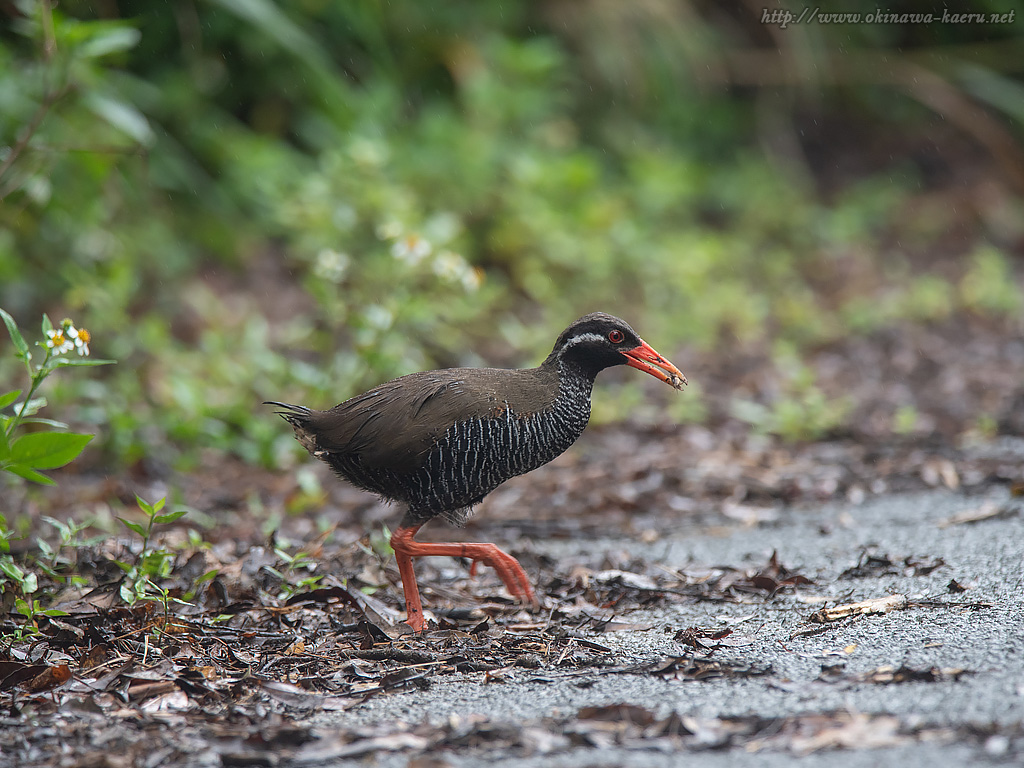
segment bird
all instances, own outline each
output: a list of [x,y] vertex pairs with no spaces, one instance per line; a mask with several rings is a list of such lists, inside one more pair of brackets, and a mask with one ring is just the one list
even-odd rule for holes
[[513,597],[534,607],[538,604],[529,580],[518,561],[492,543],[422,543],[413,538],[428,521],[441,516],[457,526],[465,523],[473,507],[504,481],[542,466],[564,452],[580,437],[590,418],[592,388],[597,374],[607,367],[627,365],[647,373],[681,391],[687,380],[680,370],[648,345],[623,319],[597,311],[577,319],[559,335],[549,355],[538,367],[522,369],[454,368],[413,373],[393,379],[326,410],[267,400],[292,427],[298,441],[312,456],[327,463],[337,475],[356,486],[404,507],[404,514],[390,539],[403,588],[407,624],[419,635],[426,626],[412,559],[427,556],[451,556],[471,559],[471,575],[479,562],[493,568]]

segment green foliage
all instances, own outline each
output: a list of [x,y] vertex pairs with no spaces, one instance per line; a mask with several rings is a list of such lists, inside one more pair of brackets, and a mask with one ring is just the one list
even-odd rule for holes
[[138,507],[145,517],[145,524],[122,518],[118,518],[128,529],[142,537],[142,546],[140,552],[133,563],[116,562],[125,574],[120,587],[119,593],[122,599],[131,606],[139,600],[158,600],[163,605],[165,616],[168,611],[170,598],[167,590],[157,583],[170,576],[175,557],[173,552],[160,548],[151,549],[150,544],[155,526],[172,523],[186,515],[188,510],[180,509],[161,514],[167,500],[162,498],[152,504],[136,495]]
[[279,599],[286,599],[295,594],[317,588],[324,576],[323,574],[312,574],[293,581],[289,578],[298,571],[312,571],[316,569],[316,562],[309,553],[300,550],[293,555],[281,547],[275,547],[274,552],[283,564],[282,568],[267,567],[268,571],[281,581]]
[[[909,159],[893,171],[845,183],[824,202],[799,156],[794,117],[805,84],[794,82],[792,99],[773,99],[764,87],[808,71],[817,106],[827,112],[834,74],[854,110],[884,121],[879,133],[912,135],[928,124],[917,92],[896,93],[872,79],[872,68],[847,72],[834,52],[858,48],[864,62],[878,54],[899,83],[919,81],[957,96],[957,87],[1020,125],[1019,87],[998,62],[1014,60],[1008,25],[983,25],[992,39],[1006,38],[998,55],[961,60],[973,25],[898,28],[895,24],[788,30],[763,60],[777,66],[737,67],[733,56],[749,23],[714,23],[708,14],[680,12],[658,4],[607,4],[589,15],[519,1],[436,5],[402,1],[280,4],[269,0],[212,0],[179,12],[172,5],[133,0],[100,9],[81,1],[18,0],[10,29],[0,34],[0,302],[21,318],[58,303],[67,313],[87,312],[108,353],[119,360],[98,379],[56,381],[53,398],[76,403],[76,422],[91,426],[113,467],[145,458],[188,469],[217,452],[271,466],[298,450],[276,419],[254,415],[257,402],[283,397],[325,406],[395,374],[437,365],[528,364],[541,359],[566,321],[597,308],[623,314],[669,357],[682,347],[749,351],[782,339],[799,353],[850,333],[868,333],[895,322],[939,320],[961,307],[999,316],[1020,312],[1010,263],[981,228],[961,274],[921,274],[900,266],[904,237],[915,253],[943,244],[951,227],[943,211],[910,203],[923,183]],[[844,410],[795,382],[768,413],[749,417],[773,433],[817,434],[841,418]],[[634,415],[640,384],[631,385],[594,408],[596,420]],[[697,386],[671,403],[675,417],[700,421],[706,415]],[[26,460],[42,448],[29,442],[11,465],[36,480],[45,477]],[[949,56],[911,58],[912,48],[926,44],[957,43]],[[767,155],[759,147],[780,143],[796,152]],[[1008,202],[1009,237],[1018,200]],[[730,73],[748,72],[749,81],[729,82]],[[0,380],[13,370],[0,358]]]
[[299,492],[294,494],[286,501],[286,511],[290,514],[302,514],[310,510],[322,507],[327,495],[320,482],[319,477],[309,464],[295,468],[295,477]]
[[965,305],[979,312],[1019,316],[1024,305],[1020,290],[1015,283],[1010,265],[1003,253],[993,247],[981,247],[972,254],[970,267],[960,283],[960,289]]
[[56,530],[59,538],[56,546],[52,546],[48,541],[41,537],[36,537],[36,543],[41,555],[35,562],[37,568],[48,577],[57,583],[68,583],[75,584],[84,583],[84,578],[76,574],[65,576],[65,571],[75,563],[77,558],[65,556],[65,549],[73,553],[80,547],[92,546],[103,540],[104,536],[96,536],[89,538],[82,538],[82,533],[93,526],[91,521],[77,521],[73,520],[61,521],[49,516],[43,516],[42,520]]
[[915,430],[920,415],[914,406],[902,406],[896,410],[893,416],[892,432],[896,434],[903,435],[911,434]]
[[369,535],[369,551],[383,561],[391,558],[395,554],[390,543],[392,532],[387,525],[382,524],[380,530],[372,530]]
[[[68,428],[65,424],[35,416],[46,403],[45,399],[33,397],[47,377],[60,367],[105,365],[114,361],[88,359],[90,335],[85,329],[77,329],[68,318],[55,329],[47,316],[43,316],[42,332],[47,341],[35,343],[43,349],[43,359],[38,365],[33,363],[33,356],[13,317],[1,308],[0,315],[5,323],[14,346],[14,357],[24,365],[30,380],[29,392],[19,401],[22,391],[14,390],[0,395],[0,410],[10,407],[13,412],[11,416],[0,415],[0,470],[40,484],[54,484],[52,480],[38,471],[62,467],[76,458],[94,436],[60,431]],[[16,434],[22,424],[34,424],[45,430],[23,434]],[[62,356],[76,347],[82,357],[78,359]]]
[[815,375],[813,370],[799,361],[791,350],[783,348],[776,356],[776,362],[782,378],[777,394],[768,405],[749,400],[738,399],[733,402],[733,416],[748,423],[759,433],[777,435],[788,441],[798,441],[820,439],[844,424],[852,403],[845,397],[829,399],[814,382]]
[[[44,574],[58,583],[65,583],[66,579],[54,570],[58,565],[60,550],[44,550],[44,555],[51,558],[49,563],[36,558],[31,558],[24,565],[17,563],[10,553],[10,541],[15,537],[13,532],[8,528],[4,517],[0,514],[0,594],[3,603],[13,605],[13,614],[21,616],[21,624],[7,639],[15,641],[31,636],[37,632],[36,620],[38,616],[61,616],[66,614],[58,609],[41,609],[38,595],[40,591],[39,573]],[[68,542],[77,544],[77,540],[72,537]],[[69,534],[72,529],[67,527]]]

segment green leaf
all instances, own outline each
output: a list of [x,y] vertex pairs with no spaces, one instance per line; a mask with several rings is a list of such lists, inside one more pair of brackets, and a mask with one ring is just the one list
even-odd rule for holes
[[36,544],[42,554],[46,558],[50,558],[54,554],[54,550],[49,544],[49,543],[42,539],[37,537],[36,540]]
[[25,572],[16,564],[8,559],[0,559],[0,570],[10,578],[20,584],[25,579]]
[[126,581],[121,584],[119,591],[122,600],[132,606],[136,602],[137,598],[132,585]]
[[98,366],[112,364],[116,364],[116,360],[94,358],[88,357],[63,357],[53,358],[53,363],[55,367],[86,366]]
[[16,401],[21,394],[21,390],[16,390],[0,395],[0,409],[4,408]]
[[43,485],[56,485],[55,481],[27,466],[20,464],[9,464],[2,467],[4,470],[30,481]]
[[33,573],[29,572],[25,576],[21,583],[21,588],[24,594],[32,594],[38,589],[38,583],[37,576]]
[[39,417],[23,418],[20,424],[36,424],[48,426],[54,429],[61,430],[66,430],[70,428],[66,423],[50,419]]
[[44,313],[42,321],[42,332],[45,337],[49,332],[53,330],[53,326],[47,314]]
[[86,106],[95,114],[139,144],[145,146],[151,145],[155,139],[155,135],[146,117],[132,105],[114,97],[90,92],[83,95],[83,100]]
[[219,573],[219,569],[213,569],[208,571],[196,579],[195,584],[197,586],[208,581],[210,581],[217,577]]
[[[25,403],[23,416],[32,416],[48,404],[45,397],[35,397]],[[22,423],[26,423],[27,419],[22,419]],[[19,413],[21,412],[21,408],[19,407]]]
[[330,55],[322,46],[300,26],[295,23],[282,9],[280,5],[272,0],[213,0],[216,4],[247,22],[295,56],[305,62],[317,76],[321,86],[331,95],[338,97],[346,95],[339,89]]
[[156,524],[164,524],[173,522],[187,514],[187,510],[183,509],[173,511],[165,514],[156,516],[154,520]]
[[146,528],[141,524],[121,518],[118,518],[124,525],[134,532],[143,537],[146,535]]
[[76,53],[85,58],[94,58],[131,49],[136,46],[141,38],[140,30],[120,25],[114,26],[108,22],[93,22],[88,24],[89,31],[94,33],[78,47]]
[[63,466],[77,457],[94,436],[87,434],[52,432],[39,432],[24,435],[14,442],[11,448],[10,459],[14,462],[26,465],[36,469],[51,469]]
[[162,498],[156,501],[152,506],[152,512],[156,513],[161,511],[165,505],[166,501],[166,497],[162,497]]
[[17,356],[21,359],[25,359],[30,356],[29,347],[20,332],[12,316],[2,309],[0,309],[0,317],[2,317],[17,351]]

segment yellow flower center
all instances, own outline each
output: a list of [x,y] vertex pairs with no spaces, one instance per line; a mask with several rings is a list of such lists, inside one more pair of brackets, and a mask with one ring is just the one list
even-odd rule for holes
[[91,335],[86,329],[82,328],[78,330],[78,337],[83,344],[88,344],[91,340]]

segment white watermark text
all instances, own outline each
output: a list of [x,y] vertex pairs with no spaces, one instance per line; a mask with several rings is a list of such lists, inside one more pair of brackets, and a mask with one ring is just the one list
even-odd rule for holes
[[843,12],[823,11],[818,7],[804,7],[799,13],[786,9],[762,9],[761,23],[785,29],[790,25],[811,24],[884,24],[903,25],[926,24],[1014,24],[1016,9],[1003,12],[958,12],[945,8],[940,11],[921,13],[893,12],[877,9],[870,12]]

